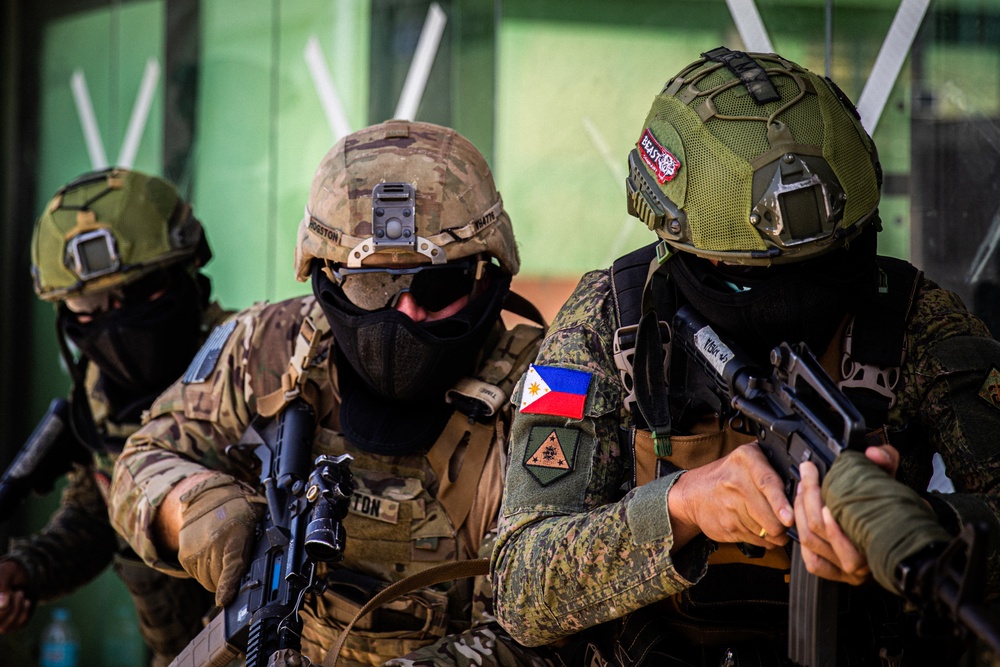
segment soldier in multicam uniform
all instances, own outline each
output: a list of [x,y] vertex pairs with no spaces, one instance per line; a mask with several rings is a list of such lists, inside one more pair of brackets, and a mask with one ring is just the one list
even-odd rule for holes
[[[87,173],[58,191],[36,223],[32,245],[32,272],[38,297],[56,304],[59,344],[73,380],[69,437],[82,454],[69,474],[59,508],[40,532],[16,541],[0,561],[0,632],[11,632],[25,625],[37,602],[54,601],[95,578],[110,563],[126,585],[136,606],[141,633],[152,654],[152,665],[165,665],[196,635],[213,600],[196,583],[169,577],[143,564],[112,528],[108,516],[108,494],[113,465],[128,436],[139,428],[142,411],[183,372],[210,328],[226,316],[217,303],[209,303],[211,284],[198,270],[212,257],[201,224],[171,184],[160,178],[124,169],[110,169]],[[74,359],[66,340],[80,352]]]
[[[788,665],[788,528],[796,524],[807,569],[823,578],[850,583],[850,615],[841,618],[838,665],[956,664],[950,643],[920,642],[897,612],[899,598],[869,581],[892,585],[894,568],[917,552],[870,561],[827,512],[814,465],[802,463],[800,492],[792,504],[753,438],[732,431],[732,408],[710,389],[714,381],[675,348],[663,355],[672,315],[686,303],[766,369],[769,351],[779,343],[805,341],[874,429],[889,440],[859,456],[847,452],[834,464],[873,468],[878,486],[919,497],[912,510],[934,525],[937,545],[969,520],[988,524],[989,591],[1000,586],[1000,451],[996,442],[1000,348],[954,294],[940,288],[909,264],[875,254],[881,172],[875,148],[848,100],[833,83],[773,54],[745,54],[720,47],[682,70],[656,97],[629,161],[629,209],[659,235],[661,241],[617,261],[613,269],[587,273],[551,325],[538,357],[513,395],[521,410],[514,419],[504,500],[492,563],[497,619],[526,647],[560,640],[586,664],[665,665]],[[926,493],[934,451],[941,455],[958,493]],[[859,546],[897,530],[896,504],[891,512],[868,518],[878,525]],[[737,544],[765,547],[764,557],[748,558]],[[637,327],[644,313],[653,326]]]
[[[318,418],[312,454],[353,455],[351,469],[358,486],[343,524],[348,537],[342,563],[317,565],[327,591],[305,597],[302,653],[315,664],[323,660],[340,631],[366,601],[387,584],[436,565],[489,555],[500,503],[506,437],[512,412],[507,399],[514,384],[536,352],[542,328],[524,323],[507,330],[499,317],[503,308],[541,321],[533,307],[508,289],[519,264],[512,228],[483,155],[455,131],[423,122],[388,121],[347,136],[332,148],[317,169],[299,234],[295,262],[297,279],[311,279],[314,294],[270,305],[262,303],[237,315],[211,352],[219,361],[188,373],[153,405],[147,425],[130,439],[116,468],[112,486],[114,523],[147,562],[160,569],[198,578],[223,605],[235,595],[263,502],[253,487],[259,479],[235,445],[252,422],[276,416],[293,396],[304,396]],[[375,665],[434,643],[432,662],[476,664],[509,638],[492,625],[479,625],[474,634],[454,639],[444,636],[487,621],[488,579],[481,577],[475,593],[471,578],[415,592],[386,605],[352,633],[341,656],[341,665]]]

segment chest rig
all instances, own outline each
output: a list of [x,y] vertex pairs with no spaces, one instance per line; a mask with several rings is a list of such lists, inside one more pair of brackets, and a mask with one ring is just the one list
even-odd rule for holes
[[[637,333],[642,314],[645,283],[666,257],[663,248],[654,243],[618,259],[611,268],[612,294],[619,325],[614,338],[614,356],[624,390],[625,413],[629,426],[623,447],[633,455],[632,489],[677,470],[689,470],[717,460],[754,438],[733,431],[728,424],[727,406],[709,390],[700,388],[710,384],[698,369],[675,358],[672,369],[669,325],[678,306],[670,289],[655,294],[665,368],[661,371],[665,382],[679,379],[673,371],[688,366],[687,374],[681,373],[682,388],[671,395],[668,437],[652,433],[639,409],[636,393],[646,385],[636,381],[632,365],[644,362],[636,352]],[[895,406],[905,355],[906,326],[921,273],[904,261],[878,257],[878,289],[858,302],[820,358],[823,367],[864,416],[873,444],[888,442],[886,425],[890,410]],[[741,551],[735,544],[721,544],[709,558],[707,575],[697,584],[661,604],[673,627],[696,645],[706,641],[708,627],[729,641],[772,640],[787,628],[789,558],[783,550],[773,549],[760,554]],[[692,395],[699,409],[681,416],[676,394]],[[645,375],[658,381],[659,369],[648,368]]]
[[[878,430],[886,424],[890,410],[895,406],[905,354],[905,338],[907,322],[922,273],[908,263],[894,258],[877,257],[878,283],[875,293],[863,296],[820,357],[821,363],[844,393],[861,412],[870,430]],[[637,406],[634,365],[636,339],[643,308],[642,302],[647,278],[666,257],[661,243],[653,243],[620,258],[611,267],[612,297],[619,323],[614,338],[614,358],[625,393],[623,401],[630,419],[630,439],[649,439],[647,424]],[[694,466],[675,465],[685,470],[714,460],[746,441],[718,426],[713,429],[705,424],[718,421],[717,416],[696,420],[692,435],[673,435],[664,443],[650,443],[656,458],[673,458],[672,452],[689,437],[696,445],[690,459],[683,461]],[[658,297],[661,338],[664,342],[664,378],[671,378],[670,363],[671,356],[669,322],[678,306],[671,294]],[[728,444],[708,445],[707,431],[722,432]],[[633,479],[633,486],[648,482],[651,477],[638,473]],[[697,443],[704,443],[711,451],[698,451]],[[649,472],[650,465],[642,466],[637,460],[636,465]]]
[[[455,408],[441,433],[426,452],[400,456],[372,455],[352,446],[338,429],[336,371],[331,366],[332,338],[324,316],[316,310],[301,325],[280,389],[257,400],[258,413],[265,417],[277,414],[287,403],[300,395],[314,407],[320,424],[313,443],[313,455],[350,453],[354,458],[351,468],[358,485],[343,523],[347,536],[344,562],[335,567],[319,566],[328,586],[325,594],[306,600],[303,612],[308,619],[303,634],[303,651],[317,660],[366,603],[389,583],[412,577],[439,565],[477,558],[480,540],[495,521],[502,492],[500,465],[508,421],[505,410],[511,390],[536,354],[543,332],[541,327],[523,324],[498,332],[493,347],[474,375],[460,379],[446,394],[445,400]],[[341,664],[377,664],[412,651],[469,623],[472,579],[437,589],[423,588],[392,600],[359,621],[345,638]]]

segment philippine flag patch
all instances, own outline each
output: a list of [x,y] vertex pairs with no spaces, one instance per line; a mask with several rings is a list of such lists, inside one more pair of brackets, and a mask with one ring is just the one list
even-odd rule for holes
[[520,412],[582,419],[584,411],[584,406],[592,374],[584,371],[537,365],[531,365],[525,375],[520,406]]

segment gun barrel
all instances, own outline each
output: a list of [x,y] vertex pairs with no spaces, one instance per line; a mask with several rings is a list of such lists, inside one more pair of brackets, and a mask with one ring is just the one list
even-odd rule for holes
[[[6,520],[31,489],[45,485],[35,484],[32,478],[36,476],[41,467],[49,463],[45,460],[58,444],[66,429],[69,419],[69,402],[63,398],[55,398],[51,402],[46,412],[11,464],[0,479],[0,520]],[[69,457],[66,457],[65,464],[67,471],[69,467]]]

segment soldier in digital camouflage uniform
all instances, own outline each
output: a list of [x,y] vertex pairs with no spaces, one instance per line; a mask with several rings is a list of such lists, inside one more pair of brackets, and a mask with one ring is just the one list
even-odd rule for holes
[[[317,423],[312,454],[353,455],[352,471],[358,486],[344,524],[348,539],[343,563],[317,565],[328,586],[325,594],[305,597],[302,653],[314,663],[322,661],[340,631],[362,604],[387,584],[435,565],[489,555],[500,503],[504,444],[510,422],[509,392],[537,350],[542,328],[524,323],[506,330],[500,318],[502,308],[539,318],[536,311],[508,288],[519,264],[512,228],[484,157],[455,131],[427,123],[391,121],[351,134],[331,148],[317,170],[300,227],[295,262],[297,279],[312,281],[313,295],[255,306],[235,316],[210,351],[219,361],[188,373],[153,405],[147,425],[129,440],[113,478],[114,524],[148,563],[165,571],[194,576],[224,605],[236,592],[263,502],[255,489],[259,477],[234,445],[250,425],[276,415],[293,396],[303,396],[314,407]],[[474,596],[471,578],[407,595],[377,611],[352,633],[339,664],[375,665],[439,641],[430,651],[433,664],[481,664],[472,651],[492,653],[495,642],[513,642],[490,624],[456,640],[444,636],[487,620],[488,587]]]
[[[201,224],[171,184],[160,178],[121,168],[87,173],[58,191],[36,223],[31,249],[34,284],[39,298],[56,304],[59,342],[73,381],[68,452],[78,452],[58,509],[41,532],[15,541],[0,561],[0,632],[11,632],[25,625],[37,602],[54,601],[88,582],[111,563],[134,599],[142,636],[152,652],[152,665],[166,665],[200,629],[202,614],[211,607],[211,597],[193,582],[172,578],[147,567],[115,533],[108,519],[108,494],[113,463],[129,435],[139,428],[142,411],[183,371],[211,327],[226,315],[216,303],[209,303],[211,284],[198,270],[212,257]],[[73,358],[67,339],[80,353]]]
[[[746,54],[721,48],[706,54],[667,82],[654,101],[629,160],[629,209],[661,237],[658,243],[622,258],[613,269],[587,273],[550,327],[537,359],[513,394],[520,411],[514,419],[504,500],[492,564],[497,618],[516,640],[528,646],[558,641],[583,664],[664,665],[786,665],[787,659],[789,527],[796,524],[808,571],[852,585],[836,648],[838,665],[954,664],[959,646],[915,638],[895,596],[870,580],[892,588],[894,568],[927,547],[943,544],[968,520],[988,525],[988,591],[997,592],[1000,573],[1000,455],[996,440],[1000,403],[1000,347],[960,300],[906,263],[875,255],[881,173],[875,148],[850,102],[833,83],[773,54]],[[769,351],[781,342],[805,341],[846,395],[858,406],[881,446],[842,455],[820,488],[815,465],[802,463],[800,493],[792,504],[753,438],[732,431],[732,409],[710,389],[714,381],[674,347],[665,362],[666,324],[685,303],[767,369]],[[838,496],[825,487],[843,460],[849,471],[874,469],[873,483],[916,502],[892,502],[860,530],[831,503]],[[935,451],[941,454],[957,490],[952,494],[925,493]],[[896,525],[906,525],[911,506],[922,528],[900,535]],[[749,558],[737,546],[766,547],[763,557]],[[651,396],[658,386],[666,397],[657,403]],[[891,532],[893,547],[876,542]],[[635,311],[623,322],[626,299]],[[645,313],[653,326],[636,327]]]

